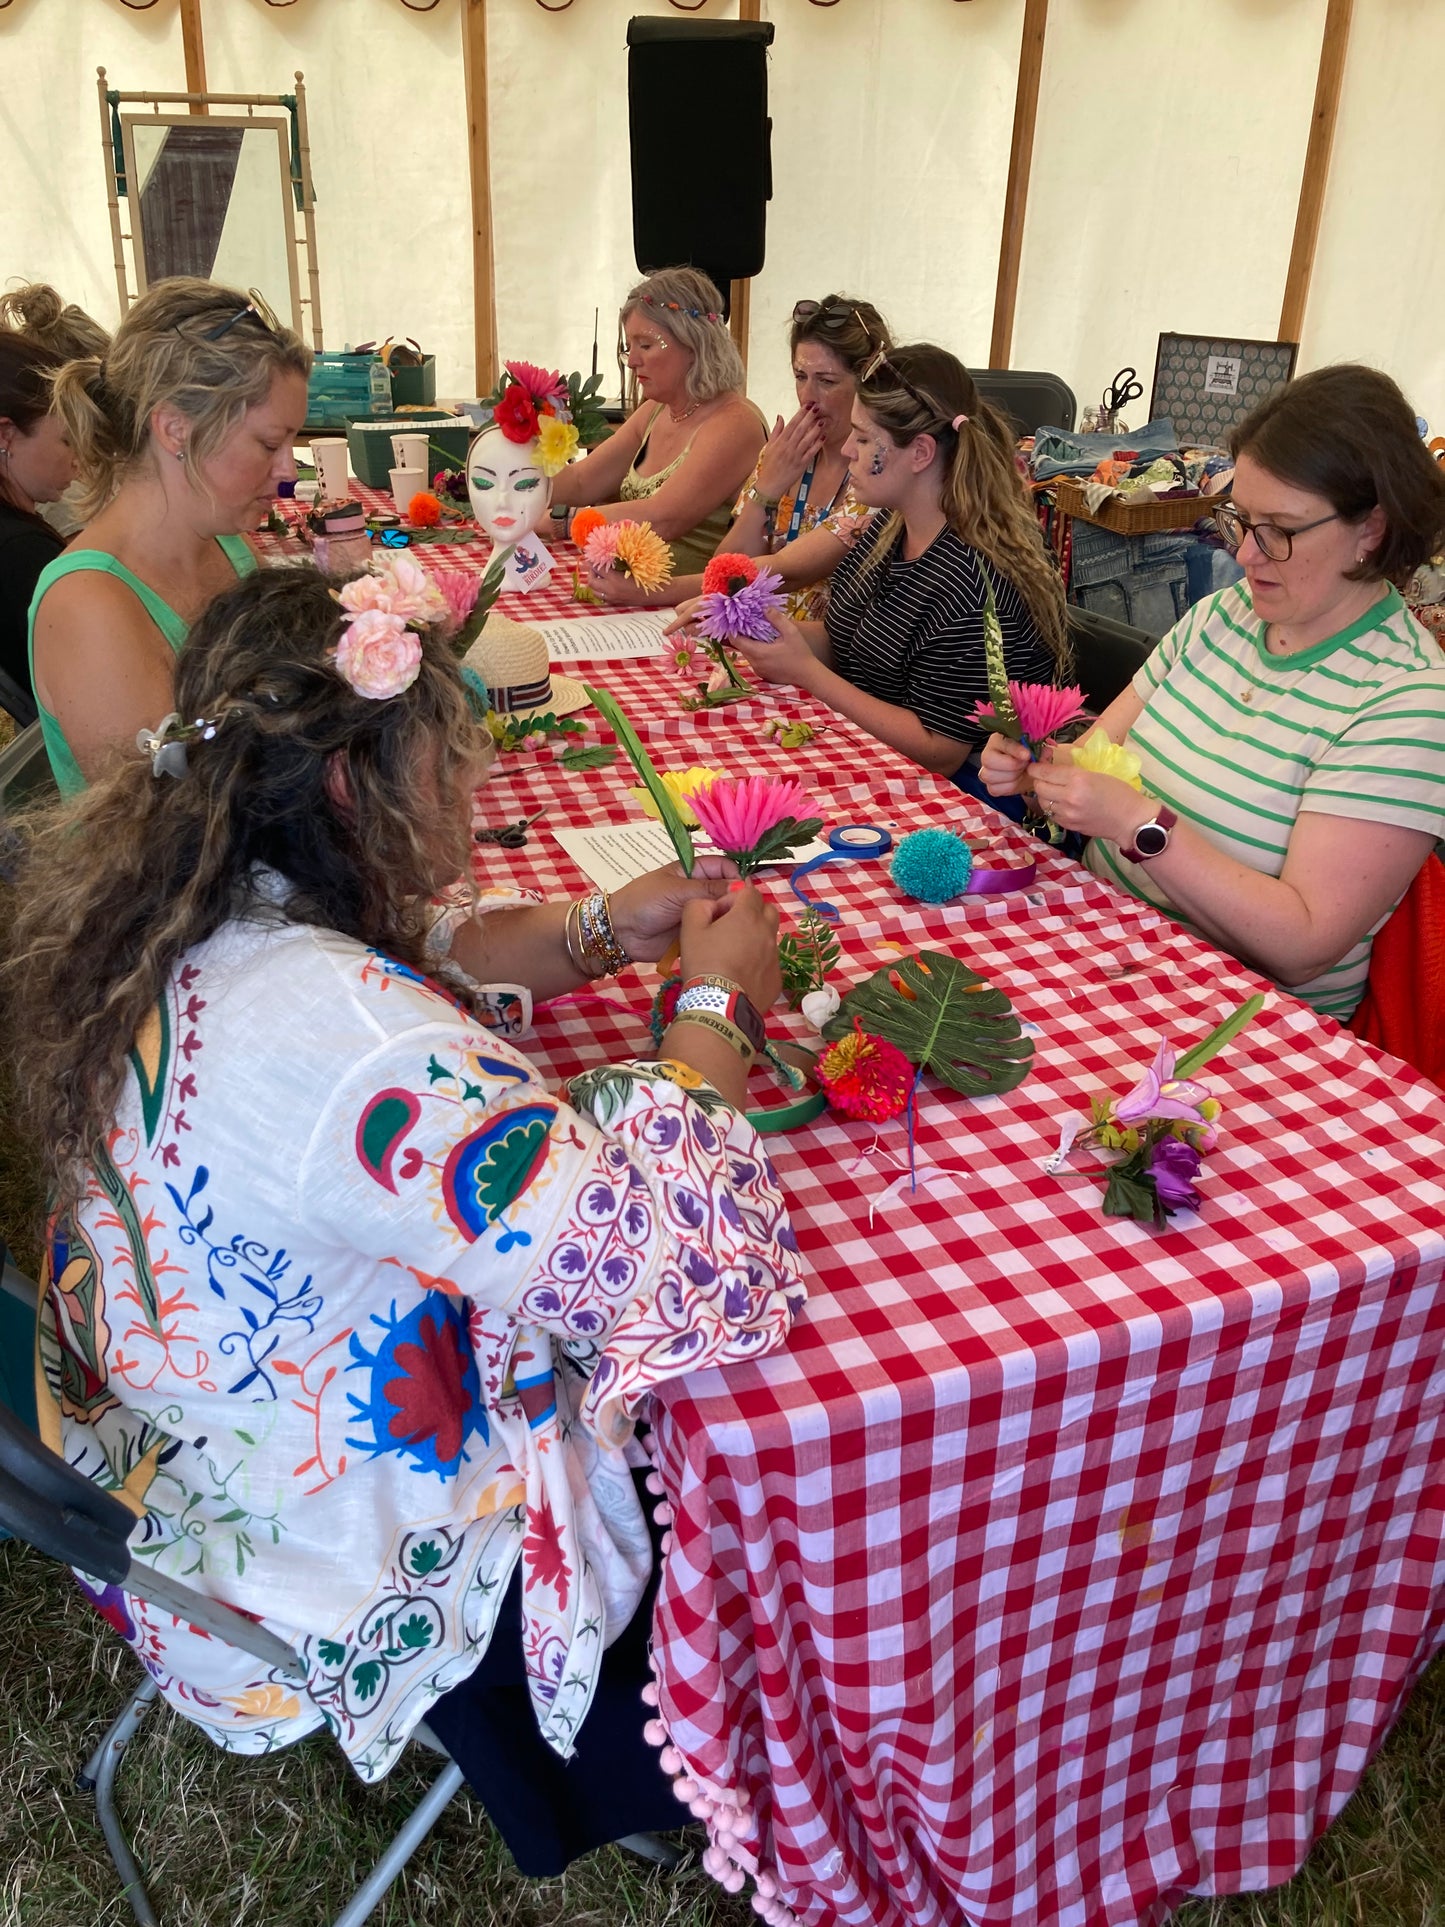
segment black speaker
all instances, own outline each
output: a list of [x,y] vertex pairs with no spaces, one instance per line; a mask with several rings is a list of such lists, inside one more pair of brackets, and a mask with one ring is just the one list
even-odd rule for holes
[[766,61],[775,30],[771,22],[689,21],[635,16],[628,25],[630,134],[635,258],[642,273],[680,264],[702,268],[717,284],[726,302],[731,280],[756,275],[764,266],[766,204],[772,192]]

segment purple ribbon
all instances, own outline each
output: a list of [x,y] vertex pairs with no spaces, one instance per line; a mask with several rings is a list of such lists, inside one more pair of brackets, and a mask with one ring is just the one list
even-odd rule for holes
[[1007,868],[973,868],[965,895],[993,895],[1026,888],[1036,880],[1038,865],[1031,861],[1022,866]]

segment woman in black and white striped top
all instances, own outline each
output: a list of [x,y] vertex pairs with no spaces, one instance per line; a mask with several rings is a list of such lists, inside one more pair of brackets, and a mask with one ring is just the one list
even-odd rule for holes
[[1045,548],[1014,458],[1014,442],[1006,422],[981,399],[965,367],[943,348],[922,344],[880,351],[860,379],[847,455],[856,499],[882,511],[835,572],[826,622],[797,624],[779,617],[777,642],[740,644],[740,651],[762,679],[799,686],[914,761],[982,796],[975,768],[988,729],[974,720],[974,705],[989,700],[982,629],[989,583],[994,591],[1010,679],[1052,682],[1067,662],[1063,589]]

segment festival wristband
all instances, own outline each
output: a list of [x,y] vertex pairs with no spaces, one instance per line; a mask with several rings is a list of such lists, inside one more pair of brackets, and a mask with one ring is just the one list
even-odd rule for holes
[[674,1019],[698,1012],[709,1012],[725,1020],[747,1038],[754,1052],[762,1049],[765,1042],[765,1028],[762,1018],[744,992],[727,979],[713,983],[692,981],[682,987],[673,1013]]
[[708,1009],[694,1009],[685,1013],[676,1012],[671,1023],[685,1022],[707,1029],[728,1044],[745,1064],[750,1064],[755,1054],[755,1048],[743,1031],[723,1017]]

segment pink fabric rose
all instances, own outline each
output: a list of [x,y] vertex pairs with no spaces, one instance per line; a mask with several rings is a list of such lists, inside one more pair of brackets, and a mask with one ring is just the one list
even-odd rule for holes
[[365,609],[346,624],[336,652],[336,668],[357,694],[368,699],[387,699],[405,691],[417,680],[422,657],[421,639],[399,615],[376,609]]
[[391,611],[391,585],[383,576],[367,572],[346,582],[338,592],[338,598],[343,608],[355,615],[370,610]]

